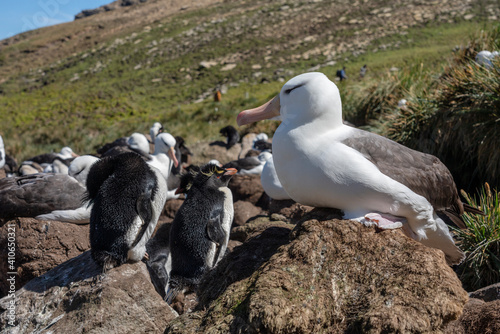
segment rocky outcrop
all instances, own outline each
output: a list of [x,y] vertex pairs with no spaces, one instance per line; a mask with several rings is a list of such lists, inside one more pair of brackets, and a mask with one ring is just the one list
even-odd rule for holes
[[283,221],[270,219],[269,217],[264,216],[260,216],[249,220],[247,223],[241,226],[236,226],[231,229],[230,239],[244,243],[250,239],[259,235],[268,229],[274,227],[285,228],[289,230],[293,229],[294,225]]
[[200,142],[195,145],[193,145],[192,150],[193,155],[192,160],[192,164],[197,165],[202,165],[207,163],[214,158],[223,164],[238,159],[238,155],[241,150],[241,145],[238,143],[233,146],[229,149],[226,148],[226,143],[222,141],[217,141],[209,143],[205,142]]
[[240,201],[247,201],[256,206],[264,191],[260,179],[260,175],[234,175],[230,181],[228,186],[231,190],[233,195],[233,199],[235,202]]
[[470,293],[469,296],[472,298],[474,298],[482,300],[486,302],[494,301],[496,300],[500,300],[500,283],[498,283],[482,288]]
[[480,289],[468,294],[470,298],[464,309],[462,314],[459,319],[449,324],[446,328],[445,333],[448,334],[485,333],[491,334],[496,333],[500,333],[500,282]]
[[471,298],[465,307],[461,316],[458,320],[453,322],[447,326],[444,332],[447,334],[461,334],[474,333],[489,334],[500,333],[500,300],[490,301],[492,302],[486,302],[480,299]]
[[14,328],[9,325],[9,307],[11,299],[10,295],[0,300],[0,323],[1,333],[22,333],[43,332],[49,329],[52,333],[161,333],[169,321],[178,315],[162,299],[155,290],[149,279],[145,263],[125,264],[102,275],[101,270],[93,261],[88,251],[62,264],[43,275],[31,281],[15,293],[16,306],[15,311]]
[[407,237],[399,230],[378,231],[355,222],[332,219],[338,212],[315,209],[304,218],[291,233],[289,242],[287,233],[273,237],[274,247],[261,262],[251,260],[250,254],[261,249],[255,243],[264,238],[269,230],[265,230],[260,236],[249,240],[229,254],[200,286],[198,311],[180,316],[167,325],[166,333],[194,333],[209,329],[214,332],[279,333],[364,332],[368,333],[393,332],[440,332],[451,321],[459,317],[468,297],[456,275],[446,263],[442,252],[425,246]]
[[[15,229],[15,242],[16,248],[14,260],[15,260],[16,282],[16,290],[20,288],[30,280],[43,274],[49,270],[89,249],[90,249],[89,238],[89,229],[88,225],[78,225],[54,221],[41,221],[31,218],[17,218],[14,220],[9,221],[0,228],[0,267],[3,273],[14,271],[12,270],[7,270],[7,239],[8,233]],[[6,280],[2,279],[0,282],[0,297],[6,296],[8,288]]]
[[234,203],[234,215],[233,226],[243,226],[249,219],[263,213],[262,210],[251,203],[246,201],[238,201]]

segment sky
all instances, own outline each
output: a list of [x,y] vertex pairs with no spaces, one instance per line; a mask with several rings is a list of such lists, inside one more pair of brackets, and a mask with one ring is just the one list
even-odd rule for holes
[[57,24],[74,20],[74,16],[85,9],[93,9],[106,4],[113,2],[113,0],[8,0],[2,1],[0,13],[0,40],[10,37],[23,32],[43,27]]

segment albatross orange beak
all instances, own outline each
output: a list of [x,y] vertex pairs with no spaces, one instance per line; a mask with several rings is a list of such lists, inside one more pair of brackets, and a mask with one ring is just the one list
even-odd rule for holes
[[266,103],[259,107],[252,109],[245,110],[239,113],[237,117],[237,122],[238,126],[240,126],[253,123],[261,120],[268,119],[279,116],[280,114],[280,99],[278,95]]

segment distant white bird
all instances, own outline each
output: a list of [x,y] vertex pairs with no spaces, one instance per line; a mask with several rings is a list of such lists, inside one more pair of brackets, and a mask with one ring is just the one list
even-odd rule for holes
[[272,158],[272,154],[266,151],[261,153],[257,156],[253,156],[239,159],[230,162],[223,165],[224,168],[234,168],[238,170],[237,175],[261,175],[264,165],[268,159]]
[[6,156],[4,144],[2,136],[0,134],[0,169],[4,167],[6,160],[5,156]]
[[138,133],[133,133],[130,137],[126,137],[125,144],[115,141],[116,145],[111,147],[103,153],[102,153],[101,157],[111,156],[120,154],[128,152],[134,152],[144,157],[145,159],[149,157],[149,143],[145,135]]
[[481,51],[476,55],[475,60],[478,64],[483,66],[489,69],[493,66],[492,62],[494,58],[499,56],[499,52],[495,51],[491,52],[487,50],[482,50],[484,51]]
[[44,172],[44,168],[39,164],[35,162],[29,161],[25,161],[23,162],[22,162],[18,170],[18,174],[21,176],[30,175]]
[[164,130],[162,124],[156,121],[150,129],[150,134],[151,142],[154,143],[155,141],[156,136]]
[[222,167],[222,165],[217,159],[213,159],[211,160],[206,164],[214,164],[220,167]]
[[68,174],[68,170],[69,166],[68,165],[73,159],[62,160],[58,158],[56,158],[52,163],[48,164],[41,164],[44,168],[43,172],[46,173],[51,173]]
[[[338,87],[322,73],[306,73],[293,78],[284,85],[279,95],[261,107],[240,112],[237,119],[239,126],[281,115],[282,121],[273,137],[273,158],[276,172],[283,187],[293,200],[303,204],[318,207],[330,207],[343,210],[345,219],[355,219],[368,225],[376,224],[382,229],[402,227],[411,236],[425,245],[443,250],[448,264],[457,264],[463,260],[464,254],[455,244],[446,224],[442,218],[449,218],[455,223],[464,225],[460,217],[464,210],[451,174],[444,164],[436,157],[413,150],[378,135],[344,125],[342,121],[342,108]],[[466,210],[479,211],[466,206]]]
[[79,155],[75,154],[71,148],[66,146],[61,149],[60,153],[47,153],[35,156],[31,158],[25,160],[25,162],[34,162],[40,165],[44,164],[45,163],[51,163],[57,158],[63,160],[65,160],[73,158],[78,156]]
[[[176,140],[171,134],[163,132],[159,134],[155,139],[155,148],[154,152],[151,156],[151,159],[147,161],[148,164],[158,169],[167,182],[168,180],[173,166],[177,167],[179,163],[177,159],[175,150]],[[175,194],[175,189],[169,189],[168,195],[166,200],[179,197],[179,195]]]
[[93,163],[94,163],[100,159],[96,157],[91,155],[82,155],[82,156],[75,158],[70,165],[68,170],[68,174],[73,177],[83,185],[86,186],[87,178],[88,174]]

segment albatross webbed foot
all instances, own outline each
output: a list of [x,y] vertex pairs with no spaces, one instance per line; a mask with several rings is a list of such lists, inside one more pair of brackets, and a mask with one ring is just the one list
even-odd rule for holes
[[406,220],[405,218],[399,217],[384,213],[369,213],[364,216],[364,224],[368,226],[375,225],[379,228],[384,230],[387,229],[392,229],[401,228]]

